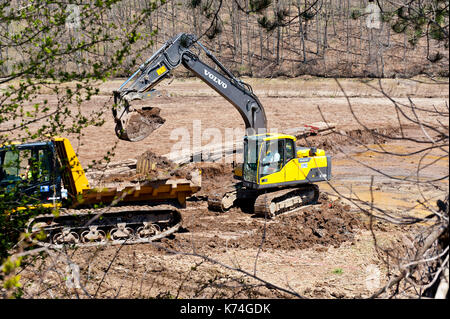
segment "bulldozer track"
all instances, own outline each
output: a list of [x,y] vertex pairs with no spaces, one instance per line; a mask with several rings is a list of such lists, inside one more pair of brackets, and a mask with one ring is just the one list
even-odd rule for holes
[[171,205],[163,204],[154,206],[146,205],[124,206],[90,209],[61,209],[58,215],[51,214],[41,215],[29,221],[27,229],[27,233],[37,233],[43,230],[46,235],[46,239],[36,242],[39,246],[51,248],[61,248],[68,245],[72,247],[89,247],[109,245],[115,245],[148,243],[168,237],[179,230],[182,224],[182,216],[178,209]]

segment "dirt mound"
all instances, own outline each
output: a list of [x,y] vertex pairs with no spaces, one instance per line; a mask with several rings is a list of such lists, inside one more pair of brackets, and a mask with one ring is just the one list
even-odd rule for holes
[[196,168],[190,164],[181,166],[171,161],[165,157],[157,155],[151,151],[146,151],[137,157],[137,159],[131,159],[124,161],[99,165],[90,169],[86,174],[90,182],[90,185],[94,187],[116,187],[115,184],[132,184],[139,182],[172,179],[183,179],[192,180],[191,172]]
[[[137,173],[144,173],[148,170],[156,170],[154,169],[163,170],[172,170],[176,168],[177,164],[171,161],[167,158],[163,156],[158,155],[153,152],[149,150],[143,153],[137,157]],[[145,166],[145,164],[149,164],[149,166]]]
[[[264,247],[268,247],[278,249],[302,249],[318,245],[339,247],[342,242],[347,241],[352,241],[354,238],[354,230],[362,227],[362,223],[355,217],[349,213],[350,207],[342,205],[339,201],[326,201],[319,206],[306,209],[300,213],[281,215],[278,218],[278,222],[265,225],[265,236]],[[248,240],[244,238],[242,242],[261,241],[261,235],[264,231],[264,225],[261,225],[255,235],[249,237]]]
[[233,169],[231,164],[219,163],[208,163],[205,162],[201,163],[196,163],[195,167],[201,170],[202,182],[202,186],[201,190],[194,195],[199,197],[206,196],[212,192],[216,191],[221,187],[234,183],[235,181],[233,177]]
[[335,152],[339,151],[340,147],[350,145],[382,144],[387,142],[388,137],[395,137],[400,132],[399,128],[387,127],[383,128],[377,128],[366,130],[360,129],[333,131],[332,133],[325,135],[312,135],[305,138],[299,138],[296,145],[308,147],[315,147],[323,149],[330,152]]
[[229,175],[232,170],[232,165],[230,164],[216,163],[209,163],[203,162],[205,163],[198,163],[196,166],[202,170],[202,174],[205,179],[214,179],[218,177],[216,176],[225,176]]
[[158,155],[149,150],[145,152],[138,156],[137,160],[136,169],[136,174],[140,179],[144,178],[148,180],[162,179],[171,177],[180,178],[191,179],[191,170],[189,165],[180,166],[163,156]]
[[[197,250],[206,253],[212,248],[252,249],[260,247],[263,240],[262,249],[274,249],[291,250],[309,248],[317,246],[317,249],[324,249],[331,246],[338,247],[344,242],[348,241],[353,242],[358,231],[366,229],[363,222],[350,211],[350,206],[342,204],[339,200],[333,201],[324,198],[320,204],[304,208],[298,211],[277,216],[274,220],[268,220],[243,213],[239,208],[234,208],[223,214],[218,214],[201,209],[190,211],[188,215],[184,216],[184,226],[187,232],[196,236],[194,240]],[[178,236],[169,242],[164,240],[170,247],[178,249],[189,249],[192,245],[192,237],[188,236]]]

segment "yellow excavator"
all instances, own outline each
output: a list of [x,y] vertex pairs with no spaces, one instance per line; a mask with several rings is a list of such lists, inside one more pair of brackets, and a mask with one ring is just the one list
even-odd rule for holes
[[[155,117],[146,116],[151,107],[140,109],[134,107],[132,101],[145,99],[154,96],[156,85],[171,74],[172,69],[182,65],[203,81],[233,105],[243,118],[246,129],[244,140],[244,155],[243,164],[236,166],[234,173],[239,182],[226,187],[218,187],[217,192],[208,198],[208,204],[211,209],[225,211],[235,205],[243,204],[253,206],[253,212],[257,214],[272,217],[280,213],[292,210],[299,206],[315,202],[319,196],[319,189],[315,183],[331,179],[331,157],[321,149],[296,146],[296,137],[289,135],[268,133],[266,115],[263,107],[250,86],[237,78],[216,59],[198,40],[195,35],[182,33],[169,40],[114,92],[115,106],[112,112],[116,123],[116,134],[121,139],[134,142],[142,140],[161,125],[163,121],[154,121]],[[205,63],[191,50],[195,48],[201,49],[214,64],[214,68]]]

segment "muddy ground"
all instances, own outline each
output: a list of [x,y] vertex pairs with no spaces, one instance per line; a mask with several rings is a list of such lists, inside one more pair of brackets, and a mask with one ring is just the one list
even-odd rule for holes
[[[106,181],[112,183],[135,178],[137,158],[143,154],[161,164],[169,175],[177,170],[196,167],[202,169],[202,189],[188,200],[187,206],[182,212],[184,222],[182,231],[157,243],[96,248],[83,248],[54,253],[44,261],[40,259],[23,270],[24,297],[83,297],[112,298],[289,298],[294,296],[277,287],[311,298],[352,298],[367,297],[386,282],[390,272],[374,245],[374,241],[383,248],[404,245],[413,229],[375,220],[372,228],[364,211],[371,208],[367,205],[358,206],[344,198],[349,197],[375,202],[376,206],[393,214],[408,214],[421,217],[428,211],[416,201],[427,197],[431,206],[448,188],[448,179],[438,180],[448,173],[448,149],[433,149],[425,153],[415,153],[423,145],[416,140],[426,141],[428,137],[438,139],[435,134],[409,122],[403,117],[400,122],[392,101],[366,83],[342,79],[349,101],[333,80],[297,80],[252,81],[254,88],[265,108],[270,127],[279,131],[319,121],[336,122],[335,132],[299,139],[296,144],[320,147],[333,156],[333,178],[330,183],[319,183],[322,195],[318,204],[302,208],[272,220],[257,218],[236,208],[222,214],[209,211],[205,200],[211,191],[232,182],[231,163],[197,163],[182,167],[160,160],[185,136],[190,147],[199,123],[195,120],[201,120],[201,131],[216,129],[225,137],[226,128],[243,128],[239,114],[227,102],[197,80],[176,80],[169,94],[154,100],[166,122],[148,138],[138,143],[118,141],[114,134],[114,121],[105,114],[105,124],[99,128],[87,129],[84,135],[72,138],[83,166],[87,167],[114,146],[113,163],[127,163],[131,172],[123,171]],[[406,105],[412,101],[421,107],[419,111],[406,108],[409,116],[416,112],[423,121],[435,126],[448,122],[448,86],[409,80],[394,80],[382,84],[397,102]],[[87,112],[103,107],[109,102],[108,90],[121,81],[115,81],[100,86],[103,94],[84,106]],[[67,288],[67,259],[79,267],[81,288]],[[411,176],[439,181],[421,184],[411,181]],[[93,184],[98,177],[91,169],[89,177]],[[438,115],[430,111],[437,108],[444,113]],[[206,133],[202,145],[211,142]],[[400,297],[409,297],[412,291],[405,291]],[[417,174],[418,165],[427,166]],[[411,155],[398,157],[398,153]]]

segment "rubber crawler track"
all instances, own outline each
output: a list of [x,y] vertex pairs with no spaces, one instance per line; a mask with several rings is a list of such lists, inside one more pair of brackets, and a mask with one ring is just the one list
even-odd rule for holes
[[[278,190],[269,190],[266,192],[260,194],[256,197],[253,210],[255,215],[262,216],[266,216],[269,218],[273,218],[277,215],[294,210],[299,207],[315,203],[319,197],[319,187],[314,184],[307,184],[301,186]],[[238,184],[223,187],[219,189],[214,193],[208,196],[208,208],[211,210],[221,212],[225,212],[234,205],[231,204],[236,197],[238,188],[242,187]],[[275,205],[275,211],[271,211]],[[277,210],[276,206],[281,206]],[[282,205],[279,203],[285,201]],[[224,207],[224,203],[226,203],[226,207]]]
[[[311,204],[317,202],[319,195],[319,186],[312,184],[308,184],[303,186],[264,193],[259,195],[256,200],[254,207],[254,214],[261,216],[266,216],[269,218],[273,218],[277,215],[288,212],[299,207]],[[275,211],[271,211],[271,205],[273,207],[282,206],[280,208],[276,208]],[[281,205],[279,203],[287,203],[289,204]]]
[[[181,214],[177,208],[171,205],[165,204],[153,206],[146,205],[126,206],[122,206],[92,209],[61,209],[58,218],[51,214],[37,216],[28,223],[27,232],[30,233],[34,232],[33,226],[40,222],[48,225],[41,228],[48,234],[46,241],[37,241],[38,246],[53,248],[62,248],[63,246],[78,247],[92,247],[110,245],[135,244],[152,242],[169,236],[178,231],[182,224],[182,218]],[[80,237],[79,242],[71,243],[57,244],[52,242],[52,238],[56,233],[64,228],[77,233],[78,235],[85,231],[89,231],[89,226],[96,226],[105,230],[106,233],[116,226],[118,221],[124,223],[128,226],[132,226],[135,231],[137,227],[143,225],[144,221],[149,221],[153,224],[162,225],[164,228],[149,237],[139,238],[135,233],[126,239],[119,239],[113,240],[107,237],[101,241],[94,241],[82,242]],[[116,222],[107,222],[110,220],[116,219]],[[91,222],[88,226],[86,221]],[[62,221],[66,223],[57,223]]]

